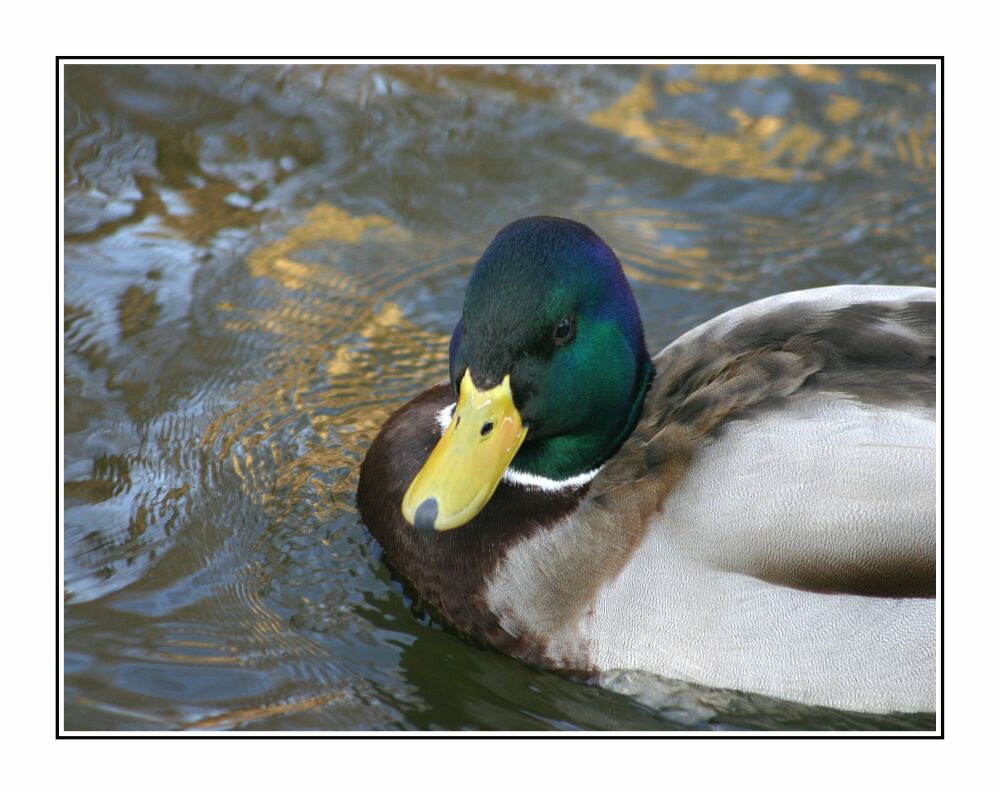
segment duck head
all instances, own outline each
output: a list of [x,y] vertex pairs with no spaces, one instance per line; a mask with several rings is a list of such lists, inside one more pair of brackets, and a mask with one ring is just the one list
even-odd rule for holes
[[475,266],[465,296],[462,314],[451,340],[448,365],[457,403],[448,428],[405,494],[401,511],[417,529],[442,531],[461,527],[477,515],[487,503],[508,469],[558,484],[595,469],[615,453],[634,428],[653,372],[635,299],[615,254],[590,228],[573,221],[546,216],[518,220],[500,231]]

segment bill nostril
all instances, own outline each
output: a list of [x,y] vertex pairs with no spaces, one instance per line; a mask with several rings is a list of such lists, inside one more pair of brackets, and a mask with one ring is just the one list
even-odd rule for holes
[[484,423],[480,431],[481,436],[485,437],[491,433],[494,426],[493,422],[489,421]]

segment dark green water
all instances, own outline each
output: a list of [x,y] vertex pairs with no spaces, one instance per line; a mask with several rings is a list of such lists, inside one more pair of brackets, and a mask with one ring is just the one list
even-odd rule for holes
[[622,680],[616,693],[540,672],[459,639],[427,619],[393,579],[357,516],[354,501],[358,463],[388,412],[446,374],[447,344],[471,266],[497,229],[519,216],[566,215],[589,224],[616,249],[633,283],[653,351],[702,320],[755,297],[833,283],[935,284],[935,87],[933,67],[791,66],[278,67],[66,66],[65,114],[65,728],[72,730],[227,728],[262,730],[476,729],[480,730],[933,729],[935,716],[862,716],[677,684]]

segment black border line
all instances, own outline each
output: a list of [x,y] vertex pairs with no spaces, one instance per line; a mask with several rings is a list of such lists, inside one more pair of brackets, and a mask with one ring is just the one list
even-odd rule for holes
[[938,271],[940,276],[939,282],[940,326],[938,330],[941,354],[940,363],[940,405],[938,409],[940,436],[940,506],[941,512],[940,535],[940,555],[939,559],[941,592],[938,596],[940,600],[940,622],[939,626],[941,655],[938,661],[940,705],[939,724],[940,738],[944,740],[945,668],[944,638],[945,590],[945,565],[944,490],[945,450],[944,446],[945,430],[945,238],[945,122],[944,60],[942,56],[939,62],[939,76],[937,88],[940,99],[940,106],[938,140],[940,179],[938,187],[938,200],[940,211],[939,231],[940,240],[939,253],[940,259]]
[[944,501],[945,311],[945,99],[944,82],[945,56],[682,56],[674,61],[680,63],[699,61],[808,62],[837,61],[847,65],[860,65],[877,61],[936,61],[938,66],[937,89],[940,99],[940,111],[937,121],[940,178],[937,200],[940,211],[938,284],[940,311],[940,404],[938,408],[940,435],[940,595],[940,657],[938,661],[940,708],[938,714],[938,733],[933,735],[904,732],[837,734],[825,734],[821,730],[807,734],[774,733],[746,735],[705,732],[682,734],[580,734],[555,732],[546,734],[484,731],[465,735],[433,735],[398,732],[370,732],[363,735],[248,734],[231,730],[216,734],[192,734],[179,729],[169,734],[114,735],[109,733],[65,734],[60,722],[60,691],[59,642],[61,634],[61,600],[63,592],[59,577],[59,526],[63,495],[59,454],[60,388],[62,373],[59,339],[63,332],[60,297],[62,269],[62,240],[59,236],[61,172],[59,167],[62,139],[60,94],[61,62],[72,60],[103,62],[118,61],[136,61],[144,64],[213,61],[264,63],[296,61],[356,61],[361,62],[430,61],[465,61],[473,65],[487,61],[535,61],[588,64],[609,61],[664,63],[673,60],[667,56],[604,56],[600,57],[546,56],[343,56],[339,59],[326,56],[271,56],[264,58],[240,56],[78,56],[56,55],[55,125],[56,369],[55,417],[56,421],[55,458],[56,501],[55,588],[56,633],[55,638],[55,740],[157,740],[164,739],[197,740],[203,739],[242,740],[319,740],[332,739],[361,740],[488,740],[492,739],[669,740],[943,740],[945,736],[945,655],[944,651],[945,565]]
[[63,142],[61,119],[60,90],[61,65],[58,56],[55,62],[55,189],[54,195],[55,207],[55,312],[56,326],[55,347],[55,437],[55,525],[56,529],[55,548],[55,627],[55,676],[56,680],[55,709],[56,738],[60,739],[60,696],[65,694],[65,688],[60,693],[60,664],[61,613],[63,588],[60,579],[60,518],[63,513],[62,502],[64,494],[61,480],[60,441],[60,391],[63,370],[61,358],[60,337],[65,335],[60,296],[62,265],[62,242],[59,232],[61,212],[60,192],[62,180],[60,161],[61,146]]

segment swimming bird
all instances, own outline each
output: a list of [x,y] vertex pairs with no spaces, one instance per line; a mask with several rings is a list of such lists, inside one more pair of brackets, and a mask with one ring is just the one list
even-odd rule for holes
[[934,711],[936,702],[936,550],[935,289],[922,287],[833,286],[781,294],[738,307],[692,329],[650,358],[636,301],[616,255],[593,230],[572,220],[532,216],[502,228],[474,267],[449,349],[449,377],[396,410],[380,429],[361,466],[357,500],[362,519],[396,571],[438,616],[458,631],[533,665],[585,676],[627,670],[812,704],[867,712]]

